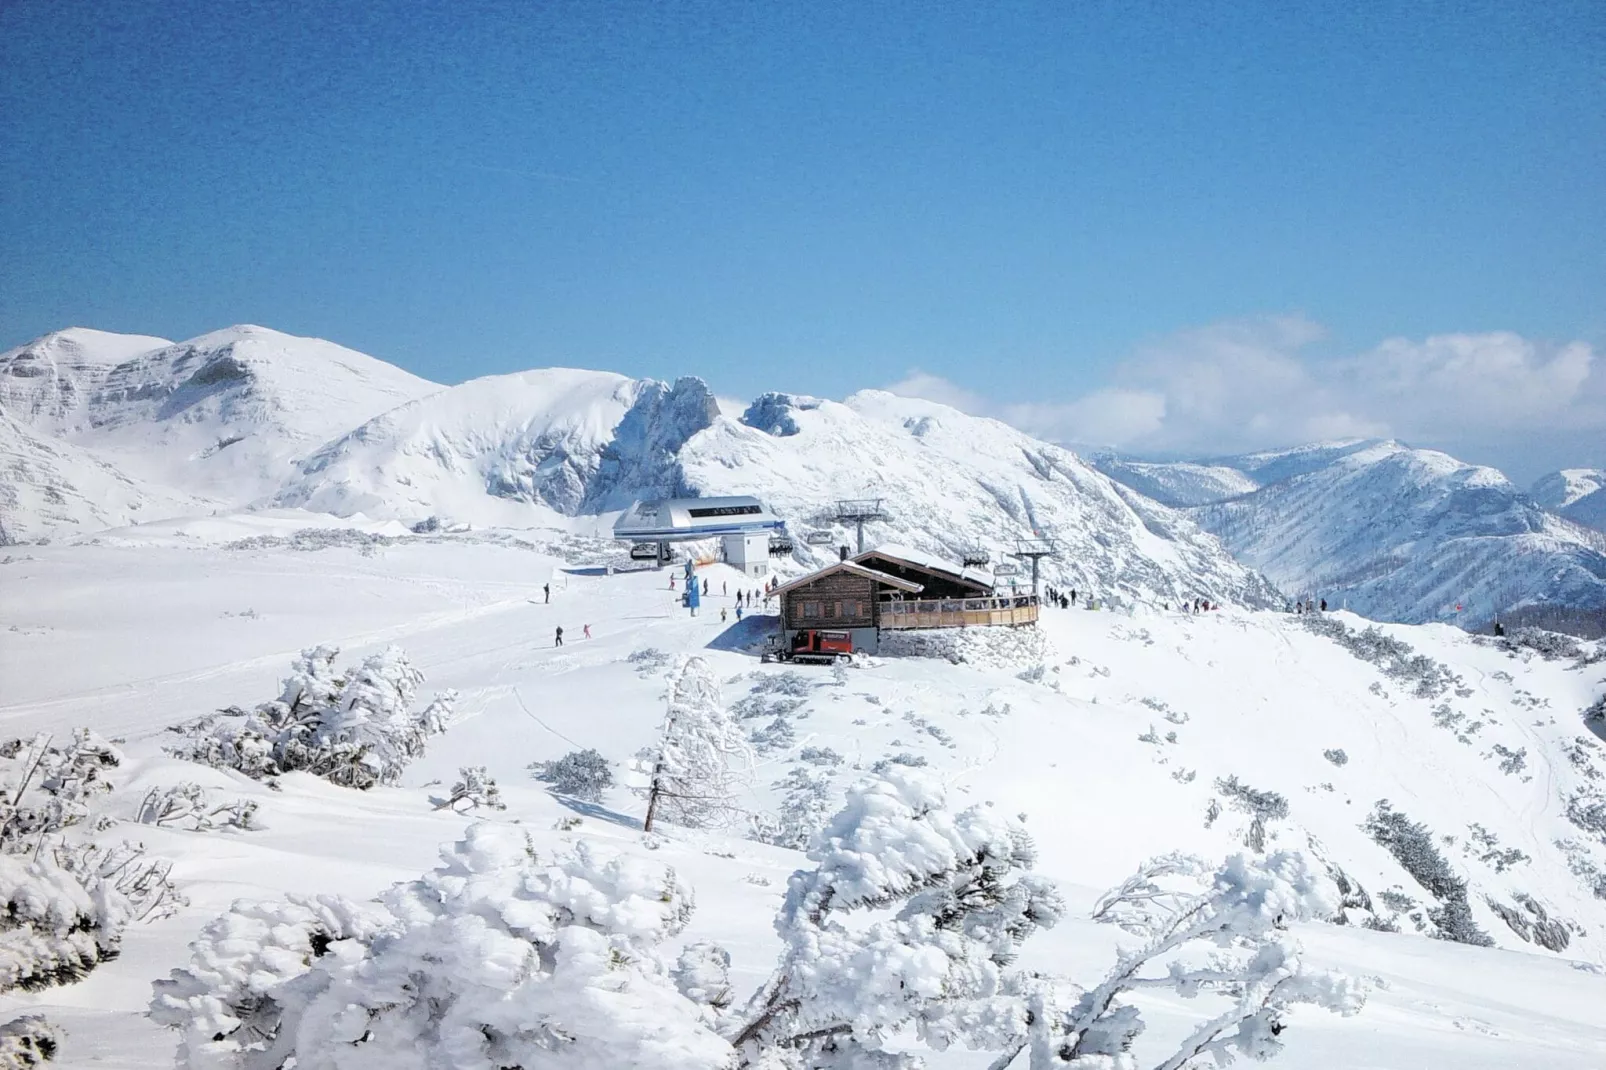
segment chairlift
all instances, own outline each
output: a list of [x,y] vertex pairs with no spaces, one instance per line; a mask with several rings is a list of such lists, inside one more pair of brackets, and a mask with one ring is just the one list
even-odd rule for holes
[[784,556],[792,553],[794,548],[793,540],[787,534],[771,535],[769,540],[768,551],[771,556]]
[[805,542],[812,546],[830,546],[835,540],[835,535],[829,530],[815,530],[808,532],[805,536]]
[[636,543],[631,546],[629,553],[630,558],[634,560],[656,560],[660,551],[656,543]]
[[973,567],[986,566],[990,561],[990,552],[984,548],[978,547],[972,547],[963,551],[962,558],[963,565],[967,567]]
[[994,576],[1014,576],[1020,574],[1020,567],[1016,564],[1008,562],[1002,562],[994,567]]

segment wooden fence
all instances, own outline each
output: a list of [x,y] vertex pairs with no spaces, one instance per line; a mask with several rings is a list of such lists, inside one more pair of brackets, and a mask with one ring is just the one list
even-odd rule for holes
[[1035,595],[975,598],[927,600],[890,600],[879,603],[879,626],[884,629],[904,630],[915,629],[1002,626],[1013,626],[1036,623],[1040,606]]

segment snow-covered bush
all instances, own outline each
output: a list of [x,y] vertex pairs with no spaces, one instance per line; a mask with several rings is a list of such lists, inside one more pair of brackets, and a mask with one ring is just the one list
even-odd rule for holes
[[0,1070],[27,1070],[53,1061],[64,1037],[63,1031],[46,1021],[42,1016],[28,1015],[13,1020],[0,1027]]
[[653,753],[653,767],[647,793],[646,831],[650,831],[656,819],[688,827],[704,827],[731,823],[739,814],[734,798],[753,762],[753,751],[740,729],[727,715],[720,698],[719,684],[707,661],[700,657],[686,658],[674,672],[661,737]]
[[35,855],[0,854],[0,992],[14,988],[33,990],[75,981],[118,954],[125,929],[130,923],[167,916],[182,902],[168,879],[168,866],[145,859],[141,846],[126,844],[109,847],[58,844]]
[[146,858],[140,844],[69,843],[62,834],[76,826],[109,827],[109,818],[92,819],[91,803],[114,790],[108,774],[122,762],[114,746],[82,729],[63,747],[54,747],[46,736],[0,744],[0,758],[11,762],[10,777],[0,797],[0,989],[35,989],[76,980],[118,953],[125,928],[132,922],[166,916],[182,901],[168,878],[168,865]]
[[195,831],[211,831],[219,828],[245,830],[255,829],[256,802],[245,800],[219,803],[212,800],[201,785],[191,782],[183,782],[169,787],[150,789],[144,797],[136,814],[138,823]]
[[484,766],[471,767],[460,767],[458,780],[454,783],[450,795],[444,799],[434,800],[435,809],[450,809],[458,813],[465,813],[482,807],[489,810],[506,810],[506,805],[502,800],[498,786]]
[[982,805],[951,813],[936,780],[906,771],[854,785],[843,808],[815,841],[809,855],[817,867],[794,874],[775,926],[784,944],[779,966],[728,1029],[747,1066],[798,1067],[915,1066],[881,1049],[883,1035],[909,1025],[924,1042],[941,1049],[957,1042],[973,1049],[998,1049],[1025,1029],[1024,980],[1009,969],[1021,942],[1039,927],[1053,926],[1064,907],[1049,883],[1031,874],[1033,848],[1021,827]]
[[1437,698],[1453,688],[1462,689],[1462,680],[1449,667],[1427,656],[1417,654],[1409,644],[1389,636],[1373,625],[1357,632],[1335,618],[1320,614],[1306,614],[1298,618],[1307,629],[1336,641],[1357,658],[1377,666],[1386,676],[1410,687],[1415,696],[1421,698]]
[[87,820],[91,801],[112,791],[110,772],[121,764],[122,756],[113,745],[87,729],[75,730],[66,744],[56,747],[49,735],[41,734],[29,740],[13,739],[0,744],[0,758],[14,762],[14,775],[0,797],[0,851],[26,853],[35,851],[41,840]]
[[1327,760],[1336,766],[1342,767],[1348,763],[1349,757],[1343,748],[1325,749],[1322,754]]
[[1362,827],[1375,841],[1389,851],[1412,878],[1439,901],[1439,907],[1429,909],[1428,914],[1441,939],[1481,946],[1493,946],[1493,940],[1477,926],[1468,901],[1466,882],[1453,872],[1434,844],[1432,835],[1426,827],[1392,808],[1388,800],[1379,800],[1374,810]]
[[427,737],[445,730],[457,694],[445,690],[420,711],[412,708],[423,675],[399,648],[392,646],[341,672],[333,667],[338,648],[321,646],[304,650],[294,662],[277,700],[261,704],[248,714],[237,706],[173,729],[184,736],[184,742],[166,749],[174,756],[240,772],[257,779],[300,770],[359,789],[396,782],[405,766],[423,753]]
[[550,783],[552,792],[591,802],[599,802],[606,790],[613,786],[614,778],[610,763],[597,750],[588,748],[571,752],[556,760],[533,763],[528,767],[537,779]]
[[[294,897],[279,903],[241,902],[202,931],[189,966],[154,984],[152,1019],[182,1031],[178,1065],[185,1070],[277,1070],[293,1059],[297,1070],[431,1070],[438,1067],[603,1070],[637,1066],[677,1070],[714,1070],[729,1065],[732,1049],[705,1024],[703,1008],[679,992],[657,946],[685,927],[692,901],[670,869],[597,853],[583,841],[568,855],[540,860],[526,838],[510,828],[478,824],[442,854],[443,864],[419,880],[391,888],[380,905],[357,904],[334,897]],[[683,961],[675,977],[706,992],[716,977]]]
[[785,793],[779,811],[772,817],[768,815],[754,815],[751,838],[766,843],[798,850],[805,849],[819,831],[826,826],[837,805],[838,795],[835,778],[829,767],[822,768],[810,763],[792,767],[784,778],[772,786]]

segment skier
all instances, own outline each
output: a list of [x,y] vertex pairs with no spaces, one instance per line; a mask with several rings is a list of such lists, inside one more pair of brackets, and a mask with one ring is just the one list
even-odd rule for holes
[[592,637],[591,629],[589,623],[588,623],[583,626],[583,638],[590,640]]
[[1320,600],[1320,611],[1324,613],[1328,611],[1328,606],[1325,598]]
[[721,610],[721,623],[724,624],[727,622],[727,610],[722,607]]
[[555,638],[555,647],[561,647],[563,644],[563,629],[561,625],[556,627]]
[[1069,596],[1069,603],[1073,605],[1077,603],[1077,593],[1076,589],[1071,589]]
[[544,601],[546,604],[550,604],[550,584],[548,583],[543,585]]
[[705,578],[703,581],[702,593],[705,597],[709,594],[709,581]]
[[722,595],[728,595],[728,581],[722,581]]
[[743,619],[743,608],[739,603],[735,610],[736,621],[739,622]]

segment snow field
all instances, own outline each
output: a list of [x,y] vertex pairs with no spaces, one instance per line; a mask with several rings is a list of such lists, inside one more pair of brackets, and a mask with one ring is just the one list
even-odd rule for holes
[[[40,1009],[69,1030],[62,1066],[168,1067],[177,1037],[143,1019],[152,981],[188,960],[187,943],[235,898],[328,892],[364,899],[425,872],[475,817],[521,826],[548,852],[580,836],[676,870],[698,904],[682,941],[717,940],[732,952],[735,988],[743,996],[771,971],[779,945],[770,924],[800,854],[725,831],[662,830],[648,841],[638,832],[643,803],[621,785],[593,806],[554,799],[526,766],[590,746],[621,764],[656,738],[673,657],[706,657],[739,724],[764,738],[743,807],[779,814],[790,789],[773,787],[798,769],[818,773],[834,796],[878,762],[922,763],[943,778],[956,805],[990,801],[1004,814],[1024,813],[1040,854],[1036,870],[1058,882],[1070,909],[1065,923],[1026,942],[1022,963],[1092,981],[1108,967],[1119,934],[1086,920],[1093,899],[1150,855],[1182,848],[1214,859],[1242,849],[1249,818],[1214,789],[1219,777],[1285,796],[1290,816],[1267,824],[1268,848],[1307,846],[1307,834],[1373,897],[1394,886],[1422,901],[1427,894],[1358,827],[1379,798],[1456,843],[1440,851],[1469,882],[1475,919],[1501,946],[1491,950],[1352,927],[1310,926],[1300,932],[1311,958],[1381,982],[1358,1018],[1296,1013],[1283,1064],[1310,1067],[1594,1067],[1606,1062],[1605,975],[1580,968],[1606,962],[1606,907],[1571,873],[1553,840],[1586,837],[1565,819],[1563,795],[1580,775],[1563,748],[1582,731],[1576,713],[1602,691],[1603,665],[1515,658],[1446,627],[1385,628],[1461,676],[1469,696],[1447,698],[1466,718],[1448,729],[1435,723],[1432,701],[1285,615],[1225,611],[1205,614],[1044,611],[1042,661],[882,657],[845,669],[772,667],[734,648],[753,629],[719,624],[720,585],[745,582],[723,565],[702,568],[712,590],[699,618],[687,617],[664,571],[583,576],[543,553],[454,539],[369,548],[228,550],[179,539],[26,548],[0,570],[0,736],[85,726],[127,739],[116,799],[137,801],[147,788],[188,781],[259,804],[260,831],[194,833],[124,825],[113,831],[169,858],[190,905],[175,918],[129,930],[122,957],[73,986],[4,997],[7,1016]],[[420,700],[448,687],[461,691],[457,720],[393,786],[358,792],[293,773],[278,792],[239,776],[162,756],[165,727],[232,703],[249,706],[273,697],[295,651],[320,642],[342,647],[342,664],[396,642],[427,675]],[[1484,903],[1523,892],[1583,928],[1560,955],[1520,940]],[[464,765],[486,765],[509,809],[469,818],[430,808]],[[1187,1031],[1206,1008],[1158,994],[1148,998],[1140,1055]],[[1471,822],[1531,857],[1498,873],[1467,850]],[[931,1054],[933,1069],[984,1066],[977,1053]],[[1502,773],[1494,744],[1526,752],[1522,773]],[[1204,827],[1212,798],[1223,810]]]

